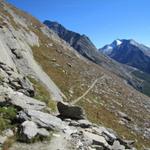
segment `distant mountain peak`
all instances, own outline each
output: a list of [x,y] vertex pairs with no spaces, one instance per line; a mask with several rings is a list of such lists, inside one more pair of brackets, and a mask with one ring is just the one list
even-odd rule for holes
[[107,45],[100,49],[98,50],[102,53],[109,56],[119,62],[125,64],[129,65],[145,72],[150,73],[150,48],[145,46],[145,45],[139,43],[132,39],[121,39],[123,40],[118,39],[112,42],[112,43]]

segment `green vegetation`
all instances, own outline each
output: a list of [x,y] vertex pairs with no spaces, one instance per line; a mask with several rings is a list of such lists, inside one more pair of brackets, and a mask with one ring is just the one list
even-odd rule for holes
[[57,108],[57,106],[56,102],[52,100],[50,94],[49,93],[43,85],[38,81],[32,77],[28,77],[28,78],[32,83],[34,87],[35,91],[35,95],[34,98],[39,100],[45,102],[50,109],[51,107],[51,111],[53,112],[56,112]]
[[17,112],[17,111],[14,107],[10,106],[8,107],[0,107],[0,132],[8,128],[9,128],[13,127],[12,122],[16,116]]

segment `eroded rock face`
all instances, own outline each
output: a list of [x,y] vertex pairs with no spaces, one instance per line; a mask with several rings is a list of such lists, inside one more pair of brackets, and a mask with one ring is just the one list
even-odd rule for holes
[[62,102],[58,102],[57,105],[58,110],[60,114],[60,118],[61,116],[64,120],[64,118],[69,118],[77,120],[84,119],[85,118],[85,114],[83,109],[81,107],[77,106],[72,106],[66,103]]

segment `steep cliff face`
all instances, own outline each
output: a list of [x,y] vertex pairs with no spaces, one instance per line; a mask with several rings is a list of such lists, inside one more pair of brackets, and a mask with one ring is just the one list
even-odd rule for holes
[[[49,113],[49,105],[51,109],[54,104],[50,103],[51,97],[55,100],[60,101],[63,99],[70,103],[74,103],[84,108],[88,119],[93,122],[98,124],[102,124],[107,127],[115,130],[118,134],[126,139],[136,140],[137,141],[135,145],[138,148],[149,146],[149,136],[150,98],[140,93],[131,87],[123,80],[114,74],[107,68],[111,61],[107,61],[106,57],[101,56],[102,64],[109,64],[107,65],[98,65],[86,59],[72,48],[68,43],[61,39],[51,30],[31,16],[4,2],[0,2],[0,23],[1,21],[0,30],[0,102],[1,106],[0,108],[6,118],[0,118],[0,119],[4,121],[8,120],[14,123],[10,118],[19,120],[19,124],[27,139],[29,139],[37,135],[44,136],[48,135],[47,130],[54,131],[59,129],[59,135],[54,135],[54,137],[61,136],[52,142],[57,143],[62,143],[57,146],[62,146],[65,138],[61,138],[71,135],[70,142],[73,140],[76,147],[79,140],[85,148],[91,148],[91,147],[91,143],[84,143],[85,139],[87,138],[93,141],[102,141],[103,142],[98,142],[99,147],[107,148],[111,149],[116,143],[119,144],[124,141],[119,139],[119,135],[116,142],[115,133],[101,128],[101,125],[98,127],[84,121],[70,120],[61,119]],[[14,114],[8,118],[3,107],[7,107],[9,111],[13,111],[13,113],[6,112],[9,114]],[[24,145],[18,144],[12,149],[21,149]],[[109,137],[103,134],[104,130],[109,134]],[[46,147],[48,149],[57,144],[52,145],[51,144]],[[47,99],[46,95],[50,93],[50,97]],[[38,98],[44,102],[37,101]],[[79,96],[83,99],[78,100]],[[14,127],[18,127],[16,123]],[[85,126],[88,128],[86,132]],[[123,146],[126,145],[125,140]],[[110,139],[109,139],[111,135],[112,142]],[[97,142],[92,144],[92,145],[97,144]],[[16,112],[18,118],[16,119]],[[37,91],[39,95],[36,95]],[[65,106],[67,109],[69,106]],[[80,110],[77,106],[77,110]],[[37,145],[31,145],[31,147]]]

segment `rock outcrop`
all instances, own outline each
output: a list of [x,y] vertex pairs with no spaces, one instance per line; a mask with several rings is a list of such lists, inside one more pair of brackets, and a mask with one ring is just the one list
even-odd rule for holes
[[66,103],[62,102],[58,102],[57,104],[58,110],[60,114],[60,117],[65,118],[76,119],[77,120],[84,119],[85,118],[85,114],[83,109],[81,107],[77,106],[72,106]]

